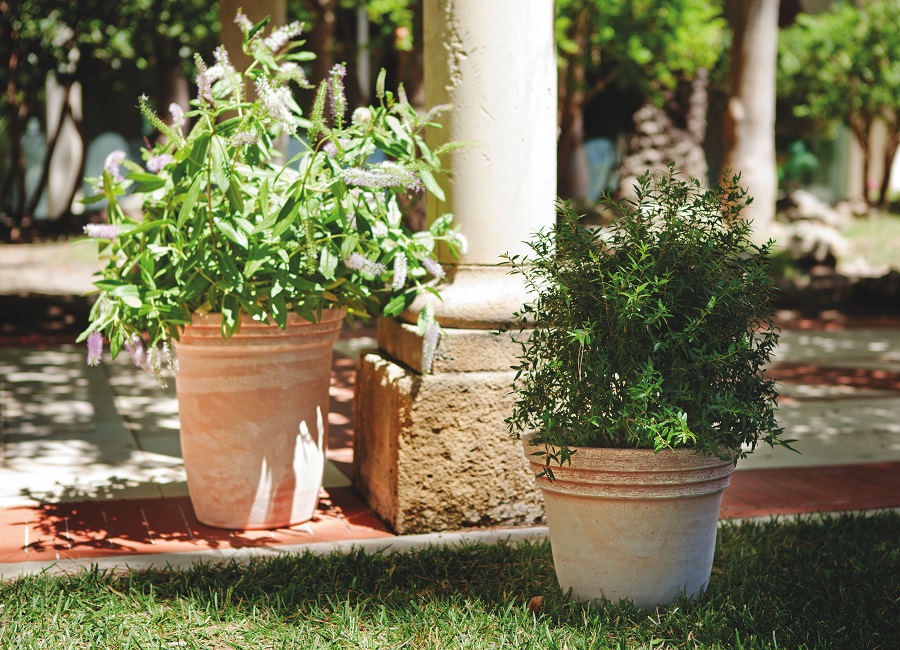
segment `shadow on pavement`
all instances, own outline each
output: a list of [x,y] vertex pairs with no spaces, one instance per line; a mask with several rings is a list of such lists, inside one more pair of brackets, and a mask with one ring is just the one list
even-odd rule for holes
[[19,294],[0,294],[0,345],[5,347],[21,345],[40,346],[73,343],[80,332],[84,330],[88,323],[89,312],[93,303],[93,297],[65,295],[52,295],[28,293]]

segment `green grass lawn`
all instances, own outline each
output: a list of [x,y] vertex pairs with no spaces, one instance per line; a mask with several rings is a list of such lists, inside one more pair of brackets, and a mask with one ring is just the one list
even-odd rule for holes
[[[548,543],[440,548],[405,554],[339,555],[323,558],[310,555],[277,557],[244,565],[204,566],[186,572],[152,571],[116,576],[95,571],[69,577],[26,577],[0,585],[0,648],[19,648],[561,648],[881,648],[900,649],[900,513],[888,512],[875,515],[728,524],[721,529],[711,586],[700,601],[646,612],[626,605],[592,608],[568,601],[556,585]],[[535,595],[543,598],[536,612],[527,606]]]
[[868,263],[874,266],[886,266],[900,270],[900,215],[883,213],[871,218],[863,217],[856,218],[853,222],[843,233],[850,241],[852,245],[852,250],[848,256],[850,260],[860,257],[864,258]]

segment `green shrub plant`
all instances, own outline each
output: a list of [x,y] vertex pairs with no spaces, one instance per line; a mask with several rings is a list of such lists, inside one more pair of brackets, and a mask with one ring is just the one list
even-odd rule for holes
[[516,315],[523,334],[514,387],[516,402],[507,423],[512,434],[533,433],[538,455],[546,455],[546,473],[552,477],[551,463],[565,464],[580,446],[661,450],[687,447],[723,458],[742,458],[762,440],[771,445],[788,445],[773,415],[778,393],[773,382],[762,374],[779,337],[770,316],[773,308],[772,283],[766,271],[769,245],[757,246],[751,241],[751,224],[740,216],[750,201],[735,175],[720,186],[704,189],[697,180],[683,180],[670,165],[666,174],[642,176],[636,186],[636,199],[606,203],[617,215],[610,227],[591,231],[582,227],[570,206],[561,204],[558,225],[535,234],[527,256],[505,256],[512,273],[521,274],[535,298]]

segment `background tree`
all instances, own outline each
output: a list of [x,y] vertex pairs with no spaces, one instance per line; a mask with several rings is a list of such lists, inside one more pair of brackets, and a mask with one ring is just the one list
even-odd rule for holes
[[748,188],[754,202],[746,211],[746,216],[754,221],[759,239],[766,239],[775,215],[778,182],[775,148],[775,78],[777,59],[779,0],[726,0],[726,15],[732,31],[728,95],[723,137],[724,163],[725,168],[742,174],[742,185]]
[[[346,62],[348,69],[346,82],[349,101],[353,104],[359,103],[357,99],[371,94],[375,73],[384,66],[389,72],[388,84],[404,83],[412,101],[416,96],[423,103],[422,89],[421,0],[289,0],[288,5],[289,20],[300,20],[308,27],[309,50],[317,54],[310,68],[310,80],[315,84],[329,76],[330,71],[335,63]],[[361,51],[368,55],[373,76],[364,89],[357,73],[357,56]],[[360,38],[358,12],[364,12],[369,24],[365,38]]]
[[720,4],[714,0],[662,0],[653,2],[626,0],[557,0],[556,36],[560,54],[559,100],[560,132],[558,148],[558,192],[562,198],[584,199],[588,190],[588,177],[583,148],[584,136],[584,109],[588,102],[611,84],[643,94],[657,106],[664,106],[681,83],[695,79],[700,71],[713,65],[721,53],[724,23],[720,17]]
[[812,129],[831,129],[838,124],[847,124],[862,152],[863,194],[870,206],[876,201],[868,189],[872,155],[871,130],[878,119],[885,124],[888,136],[884,154],[884,168],[876,203],[883,208],[887,203],[891,168],[900,142],[900,0],[880,0],[857,7],[849,4],[837,5],[830,11],[815,15],[800,14],[794,25],[782,31],[779,46],[778,84],[780,97],[793,104],[795,116],[807,120]]
[[126,34],[134,53],[131,64],[139,70],[151,70],[155,78],[155,103],[161,112],[166,112],[170,103],[178,103],[185,108],[189,93],[189,80],[193,75],[193,52],[210,53],[219,42],[220,26],[218,3],[211,0],[131,0],[119,4],[120,28]]
[[[26,196],[24,163],[20,143],[26,121],[33,116],[44,122],[43,92],[48,75],[55,75],[67,99],[61,105],[62,114],[71,113],[71,92],[76,81],[85,88],[85,123],[77,122],[76,127],[83,140],[101,130],[114,130],[121,125],[122,108],[133,105],[135,96],[143,92],[156,97],[158,105],[166,106],[174,97],[173,77],[181,77],[181,70],[193,51],[211,52],[218,38],[217,4],[208,0],[136,0],[126,3],[111,3],[104,0],[83,0],[75,4],[64,0],[0,0],[0,66],[5,76],[5,92],[1,101],[3,120],[2,144],[5,151],[0,210],[4,232],[29,223],[45,186],[50,162],[58,133],[47,133],[47,149],[39,183],[32,196]],[[156,79],[156,91],[134,88],[136,79]],[[124,106],[117,106],[123,96],[129,98]],[[80,178],[82,169],[72,171]],[[188,83],[182,82],[182,94]],[[139,132],[140,124],[131,126]]]

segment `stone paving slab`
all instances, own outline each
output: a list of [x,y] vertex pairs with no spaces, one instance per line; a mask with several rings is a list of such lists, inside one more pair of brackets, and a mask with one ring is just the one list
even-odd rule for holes
[[825,511],[846,511],[893,508],[900,506],[900,462],[877,462],[879,463],[798,467],[788,471],[776,469],[747,470],[733,473],[731,484],[724,492],[719,518],[743,518],[798,514]]
[[0,432],[2,436],[2,471],[0,475],[0,502],[6,506],[33,504],[47,500],[82,499],[88,496],[126,496],[132,498],[161,496],[158,484],[173,480],[185,480],[178,473],[180,459],[145,450],[131,433],[103,371],[86,367],[83,348],[68,346],[60,349],[0,349]]
[[[0,348],[0,442],[3,446],[0,461],[0,505],[5,507],[87,499],[180,497],[188,494],[181,456],[177,400],[173,380],[164,388],[150,375],[133,366],[124,354],[114,361],[107,356],[99,368],[87,367],[83,346],[68,345],[50,349]],[[349,487],[347,453],[352,405],[352,384],[347,384],[348,365],[352,376],[353,361],[347,357],[374,343],[373,338],[364,336],[340,341],[336,347],[336,369],[341,371],[333,387],[333,403],[330,421],[336,453],[328,453],[343,463],[326,462],[324,483],[327,488]]]
[[798,331],[786,330],[782,331],[773,359],[773,364],[786,363],[813,363],[834,368],[857,368],[900,372],[900,329],[878,328],[856,328],[851,330],[839,331]]

